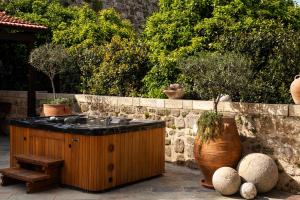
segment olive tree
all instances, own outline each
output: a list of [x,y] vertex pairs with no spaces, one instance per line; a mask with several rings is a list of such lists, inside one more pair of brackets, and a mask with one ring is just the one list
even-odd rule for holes
[[54,79],[56,75],[66,71],[69,58],[68,52],[61,46],[59,45],[48,44],[44,44],[36,48],[32,51],[30,55],[29,62],[34,68],[48,76],[51,82],[51,84],[53,92],[53,98],[56,99],[56,95],[54,83]]
[[217,113],[217,107],[220,100],[222,94],[227,94],[232,97],[236,96],[240,96],[240,93],[247,92],[248,84],[252,74],[250,69],[251,63],[249,59],[245,57],[240,54],[234,53],[211,53],[203,52],[196,55],[188,57],[180,61],[179,65],[182,70],[184,75],[192,84],[192,88],[193,92],[199,93],[206,97],[213,98],[214,106],[214,112]]

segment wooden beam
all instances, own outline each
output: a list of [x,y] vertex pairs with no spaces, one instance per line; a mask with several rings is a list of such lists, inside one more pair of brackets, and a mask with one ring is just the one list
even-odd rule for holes
[[[27,64],[28,70],[28,86],[27,103],[27,114],[29,117],[33,117],[36,116],[36,100],[35,83],[35,69],[29,63]],[[29,55],[34,46],[33,43],[27,43],[26,46],[27,44],[28,58],[29,56]]]
[[0,32],[0,40],[11,41],[24,42],[29,43],[33,43],[35,41],[35,37],[34,33],[22,33],[20,32],[16,33],[12,33]]

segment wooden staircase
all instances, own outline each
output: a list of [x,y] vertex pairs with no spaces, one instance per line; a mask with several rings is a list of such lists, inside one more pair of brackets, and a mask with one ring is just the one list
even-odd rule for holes
[[62,166],[64,161],[59,159],[50,159],[45,157],[30,155],[15,155],[14,157],[17,161],[18,167],[13,167],[4,169],[0,169],[0,173],[2,173],[1,177],[2,181],[1,186],[5,186],[22,182],[26,182],[27,189],[27,193],[30,193],[50,188],[60,183],[60,170]]

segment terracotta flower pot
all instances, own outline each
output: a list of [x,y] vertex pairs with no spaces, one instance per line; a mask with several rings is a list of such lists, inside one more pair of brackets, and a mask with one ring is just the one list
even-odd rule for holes
[[163,91],[169,99],[182,99],[184,95],[184,91],[181,87],[180,89],[174,90],[165,90]]
[[61,116],[70,115],[71,113],[71,109],[67,106],[63,104],[43,104],[43,115],[46,116]]
[[241,143],[234,118],[222,118],[220,125],[221,134],[218,137],[207,142],[202,144],[200,138],[195,139],[194,149],[194,153],[196,161],[204,176],[204,180],[200,180],[202,185],[209,188],[213,188],[212,181],[212,177],[214,173],[218,168],[226,166],[235,168],[239,161],[241,156]]
[[300,75],[296,75],[298,76],[295,76],[294,80],[291,85],[290,87],[290,91],[293,99],[295,103],[296,104],[300,104]]

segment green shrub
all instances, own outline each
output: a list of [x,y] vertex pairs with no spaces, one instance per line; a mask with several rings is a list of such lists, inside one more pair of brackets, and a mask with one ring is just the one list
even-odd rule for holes
[[57,44],[61,44],[68,48],[72,51],[78,48],[86,48],[97,45],[102,45],[105,43],[110,41],[113,36],[119,36],[123,38],[129,38],[135,35],[134,29],[132,25],[129,21],[124,19],[113,9],[109,9],[101,10],[97,13],[93,10],[87,5],[85,5],[79,8],[76,8],[77,11],[74,18],[70,23],[61,23],[58,27],[53,33],[53,42]]
[[144,45],[136,40],[123,39],[117,36],[112,38],[111,43],[107,43],[103,48],[104,48],[103,60],[100,65],[101,66],[95,68],[92,74],[92,76],[89,82],[89,92],[93,94],[109,95],[128,96],[136,96],[140,93],[141,85],[141,81],[147,72],[148,70],[148,63],[147,50]]
[[[253,79],[252,92],[240,97],[251,102],[282,103],[290,103],[289,86],[295,74],[298,74],[300,64],[299,51],[300,8],[291,0],[250,1],[246,0],[223,1],[217,0],[206,1],[196,0],[183,1],[169,0],[160,0],[160,10],[151,16],[147,21],[144,33],[143,34],[145,42],[149,45],[151,62],[153,62],[154,66],[147,75],[144,80],[145,90],[148,96],[155,97],[162,97],[161,88],[173,82],[178,82],[187,77],[181,77],[181,72],[177,64],[177,60],[203,51],[218,52],[234,51],[245,55],[252,60]],[[190,90],[189,84],[186,89]],[[188,83],[189,79],[184,81]]]
[[195,0],[183,1],[161,0],[159,2],[160,10],[148,18],[143,34],[145,42],[150,47],[150,58],[154,66],[144,79],[144,89],[146,96],[153,97],[163,97],[162,88],[172,83],[176,82],[179,77],[180,70],[178,68],[176,64],[179,58],[189,53],[189,50],[182,48],[191,45],[191,42],[196,33],[194,27],[197,23],[199,21],[205,17],[209,17],[212,9],[212,1],[208,0]]

